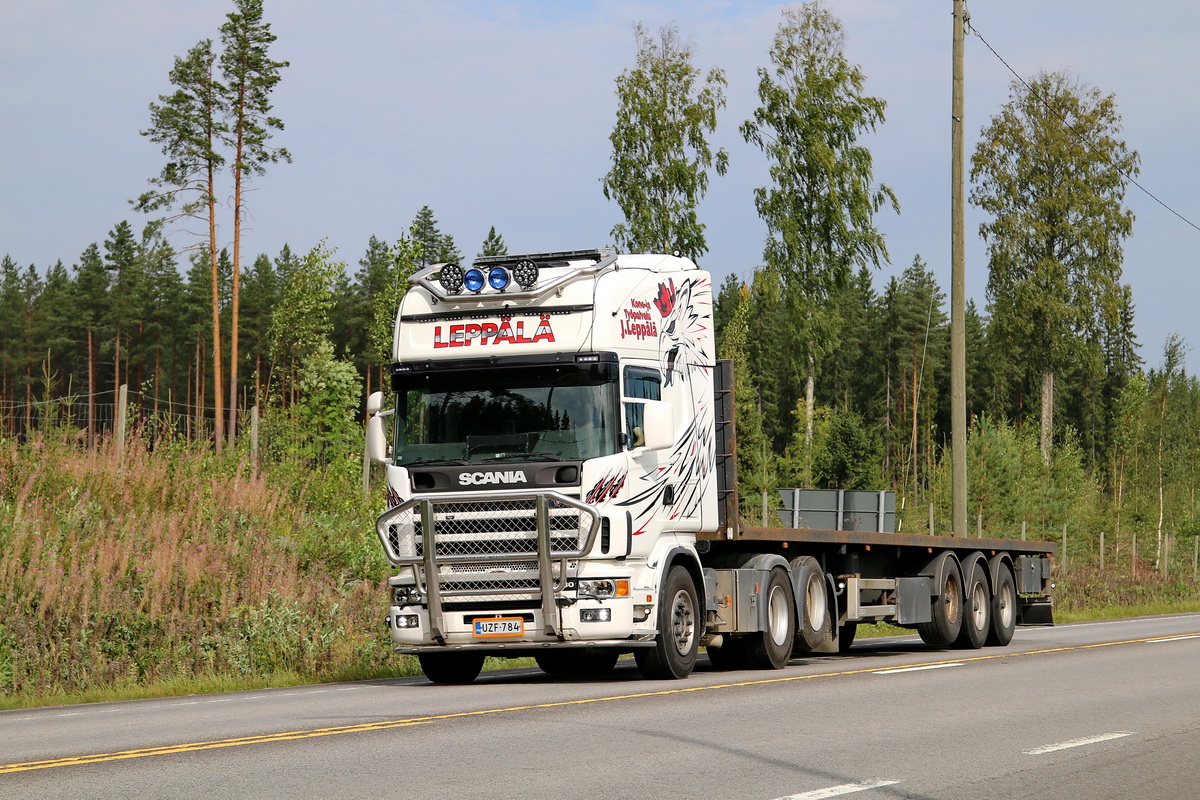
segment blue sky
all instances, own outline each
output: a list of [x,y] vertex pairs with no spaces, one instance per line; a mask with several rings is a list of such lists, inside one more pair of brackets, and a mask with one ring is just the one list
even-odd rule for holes
[[[700,212],[711,250],[702,263],[720,280],[732,271],[747,276],[760,260],[765,229],[754,211],[752,192],[767,182],[766,164],[736,131],[756,106],[756,69],[764,64],[783,4],[763,2],[554,2],[355,0],[266,0],[266,17],[278,37],[272,55],[291,62],[273,99],[286,128],[275,140],[295,156],[255,181],[244,247],[249,253],[307,250],[324,237],[353,271],[371,235],[394,241],[426,203],[468,256],[494,224],[513,252],[605,246],[620,212],[601,192],[615,107],[614,78],[635,61],[634,23],[654,29],[672,21],[694,42],[696,66],[725,68],[730,87],[713,143],[730,151],[730,173],[713,179]],[[0,249],[22,265],[74,264],[88,243],[101,241],[120,220],[143,222],[128,204],[163,165],[158,148],[138,133],[148,125],[148,104],[170,88],[166,78],[174,59],[202,38],[216,38],[232,0],[50,0],[0,5]],[[1012,67],[1027,79],[1040,70],[1068,69],[1085,83],[1115,94],[1124,119],[1126,140],[1142,156],[1141,184],[1193,223],[1200,224],[1198,137],[1200,133],[1200,5],[1191,0],[1161,0],[1148,4],[1101,0],[979,0],[968,4],[974,26]],[[866,140],[874,153],[876,178],[896,190],[902,213],[879,215],[892,262],[877,273],[878,287],[920,255],[949,288],[950,0],[827,0],[845,26],[848,56],[867,74],[867,90],[888,101],[887,122]],[[1126,201],[1138,218],[1126,248],[1125,279],[1133,288],[1141,355],[1151,367],[1160,363],[1164,339],[1173,331],[1200,349],[1200,316],[1194,307],[1200,232],[1131,186]],[[974,36],[966,49],[966,125],[968,156],[982,127],[1008,98],[1012,73]],[[977,233],[981,217],[968,206],[967,295],[983,303],[987,256]],[[183,248],[192,241],[180,230],[173,239]]]

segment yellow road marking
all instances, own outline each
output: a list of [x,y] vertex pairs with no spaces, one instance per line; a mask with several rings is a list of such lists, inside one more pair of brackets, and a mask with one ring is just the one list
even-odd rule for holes
[[[709,685],[685,687],[627,694],[460,712],[350,725],[172,745],[107,753],[101,753],[47,760],[0,765],[0,774],[12,773],[224,748],[417,726],[447,720],[534,710],[737,688],[824,678],[875,673],[881,668],[877,665],[859,669],[776,677]],[[1181,635],[1173,635],[1015,652],[1009,651],[986,655],[910,664],[906,668],[932,667],[1021,656],[1031,656],[1132,644],[1175,640]]]

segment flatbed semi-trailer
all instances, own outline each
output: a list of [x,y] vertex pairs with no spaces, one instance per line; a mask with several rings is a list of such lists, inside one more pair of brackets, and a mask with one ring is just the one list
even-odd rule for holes
[[479,258],[471,265],[435,264],[414,275],[396,316],[391,386],[396,402],[385,410],[381,392],[368,399],[367,454],[387,467],[389,507],[375,525],[386,555],[398,571],[389,581],[388,623],[396,650],[417,655],[428,678],[445,684],[474,680],[486,655],[533,656],[544,670],[556,673],[603,673],[628,651],[648,678],[685,678],[703,646],[717,667],[783,668],[795,653],[845,650],[859,623],[881,620],[913,628],[933,646],[1007,645],[1017,624],[1050,624],[1053,544],[897,533],[744,526],[738,516],[733,385],[729,364],[714,358],[711,277],[684,257],[588,250]]

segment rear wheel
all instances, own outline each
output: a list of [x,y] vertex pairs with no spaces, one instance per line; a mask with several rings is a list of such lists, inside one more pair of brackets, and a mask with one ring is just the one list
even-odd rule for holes
[[750,634],[741,640],[745,666],[752,669],[783,669],[791,657],[796,628],[795,621],[795,606],[792,589],[787,573],[781,567],[771,570],[766,587],[767,607],[767,630]]
[[698,651],[699,631],[698,601],[694,582],[686,567],[676,565],[669,571],[660,599],[658,613],[658,634],[654,647],[635,649],[635,660],[639,669],[645,677],[653,679],[683,679],[693,671]]
[[551,650],[537,653],[534,657],[539,668],[546,674],[572,676],[593,676],[606,674],[614,668],[620,655],[617,650],[591,648],[585,649]]
[[824,572],[816,560],[809,556],[799,556],[790,562],[802,600],[802,611],[794,646],[795,653],[811,653],[832,641],[832,610],[829,603]]
[[981,561],[974,564],[966,584],[963,621],[959,634],[954,643],[955,648],[966,649],[977,649],[982,647],[989,635],[991,611],[991,596],[985,571]]
[[1006,646],[1012,639],[1015,631],[1017,608],[1017,598],[1013,574],[1009,567],[1003,563],[998,566],[996,586],[991,601],[991,616],[989,633],[986,641],[987,645]]
[[845,654],[849,651],[855,639],[858,623],[856,622],[848,622],[840,626],[838,646],[839,653]]
[[917,623],[917,631],[923,641],[928,644],[939,647],[946,647],[953,643],[958,636],[962,625],[963,611],[963,590],[961,573],[957,561],[947,554],[939,571],[941,575],[936,595],[932,600],[931,621],[927,623]]
[[422,653],[417,656],[426,677],[434,683],[451,685],[471,683],[479,674],[484,663],[485,655],[481,652],[471,652]]

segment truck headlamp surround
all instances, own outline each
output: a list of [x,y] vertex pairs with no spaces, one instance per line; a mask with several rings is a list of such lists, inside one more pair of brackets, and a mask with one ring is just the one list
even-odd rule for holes
[[488,273],[487,278],[488,284],[494,289],[501,291],[507,288],[510,282],[510,276],[508,270],[502,267],[497,266],[491,268]]
[[485,284],[485,277],[482,271],[477,268],[472,268],[465,273],[464,278],[464,284],[467,290],[474,292],[478,292],[482,290]]
[[443,289],[449,294],[456,294],[462,290],[463,286],[463,271],[459,265],[454,263],[446,263],[441,269],[438,280]]

